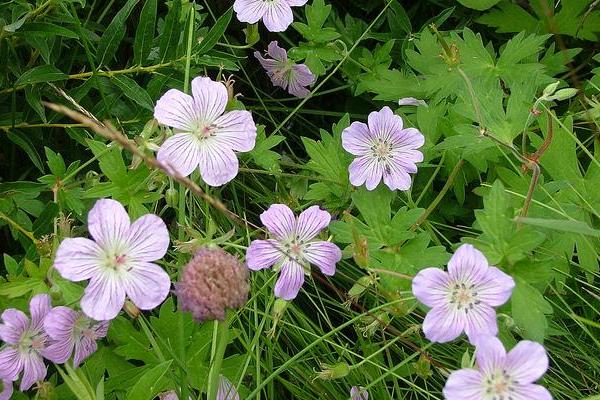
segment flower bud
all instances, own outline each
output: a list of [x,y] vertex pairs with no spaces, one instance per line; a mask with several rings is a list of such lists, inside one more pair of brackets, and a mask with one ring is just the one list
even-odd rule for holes
[[249,276],[248,268],[235,257],[219,248],[211,248],[205,247],[200,249],[185,267],[181,276],[180,282],[176,284],[176,293],[181,304],[182,310],[191,312],[195,320],[199,322],[207,320],[224,320],[228,309],[241,308],[247,301],[249,290],[248,276]]
[[348,375],[350,371],[350,368],[348,364],[344,362],[336,364],[332,365],[323,363],[322,362],[320,366],[322,370],[318,372],[316,378],[324,380],[330,380],[342,378]]
[[267,333],[268,336],[272,338],[274,337],[276,328],[278,323],[282,318],[290,302],[280,298],[277,298],[274,303],[271,312],[272,322],[272,326]]
[[431,369],[431,363],[429,359],[423,354],[421,354],[418,360],[412,364],[413,367],[417,376],[421,377],[425,379],[430,377],[434,374]]
[[55,390],[54,386],[51,382],[47,381],[41,381],[43,382],[39,382],[37,387],[38,391],[37,394],[38,394],[37,398],[41,400],[52,400],[56,398]]
[[165,194],[165,196],[166,202],[168,206],[172,208],[176,208],[178,207],[178,203],[179,193],[177,189],[173,188],[168,188]]
[[555,83],[550,84],[544,88],[542,97],[546,98],[554,94],[560,83],[560,81],[553,82]]
[[139,308],[129,300],[128,300],[124,303],[123,310],[133,319],[137,319],[141,312]]
[[559,90],[553,95],[547,99],[551,100],[556,100],[561,101],[566,100],[576,95],[578,91],[577,89],[573,88],[567,88]]
[[349,308],[352,303],[357,301],[368,288],[376,282],[377,278],[372,275],[368,275],[360,278],[355,283],[348,292],[348,300],[343,304]]

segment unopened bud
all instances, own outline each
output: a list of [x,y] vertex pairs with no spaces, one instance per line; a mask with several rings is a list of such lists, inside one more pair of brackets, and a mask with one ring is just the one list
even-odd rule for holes
[[578,93],[577,89],[573,88],[567,88],[559,90],[552,96],[548,98],[550,99],[548,100],[556,100],[561,101],[566,100],[573,97]]
[[169,188],[165,193],[165,199],[168,206],[172,208],[177,208],[178,206],[179,193],[177,189],[173,188]]
[[346,363],[342,362],[337,364],[332,365],[323,363],[319,366],[321,367],[321,371],[317,373],[316,379],[328,380],[332,380],[342,378],[346,376],[350,373],[350,366]]
[[134,319],[138,318],[141,312],[139,308],[129,300],[127,300],[124,305],[123,308],[126,313],[133,319]]
[[290,302],[279,298],[277,298],[274,303],[272,307],[271,313],[272,321],[272,326],[267,333],[270,338],[274,337],[277,325],[282,318]]
[[371,275],[360,277],[348,292],[348,299],[346,303],[343,303],[347,306],[349,306],[354,302],[356,302],[369,287],[376,282],[376,277]]
[[352,254],[355,261],[360,267],[364,268],[368,268],[369,262],[369,258],[368,241],[365,236],[359,236],[355,238],[353,245],[353,252]]
[[51,382],[47,381],[43,381],[38,383],[37,387],[38,391],[37,394],[38,394],[37,398],[41,400],[52,400],[56,398],[55,394],[55,390],[54,386]]
[[425,379],[429,378],[433,373],[431,369],[431,363],[429,359],[423,354],[421,354],[418,361],[412,363],[414,369],[417,376],[421,377]]
[[54,300],[60,300],[62,297],[62,292],[60,286],[56,284],[53,284],[50,288],[49,293],[53,301]]
[[544,88],[542,96],[546,98],[554,94],[560,83],[560,81],[553,82],[555,83],[550,84]]

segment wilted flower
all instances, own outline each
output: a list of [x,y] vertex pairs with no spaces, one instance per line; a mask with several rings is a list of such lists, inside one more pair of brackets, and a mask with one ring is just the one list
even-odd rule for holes
[[88,229],[94,240],[83,238],[68,238],[63,240],[57,251],[54,266],[64,278],[76,282],[86,280],[91,280],[81,300],[81,307],[84,313],[96,320],[109,320],[115,318],[124,304],[127,295],[136,306],[143,310],[153,309],[167,298],[170,287],[170,278],[162,268],[152,262],[164,257],[169,244],[169,233],[162,219],[152,214],[144,215],[132,223],[124,207],[117,201],[109,199],[102,199],[97,201],[88,215]]
[[259,217],[274,239],[253,241],[248,248],[246,256],[248,267],[253,270],[259,270],[273,266],[280,271],[280,275],[275,286],[275,295],[286,300],[295,299],[304,281],[304,275],[310,273],[310,264],[314,264],[319,267],[323,274],[330,276],[334,275],[337,262],[342,258],[342,251],[334,244],[327,241],[318,241],[312,240],[330,223],[331,215],[317,206],[310,207],[304,211],[296,218],[292,210],[284,204],[273,204]]
[[463,244],[456,251],[448,263],[448,272],[435,268],[428,268],[420,271],[414,278],[412,284],[412,291],[416,298],[431,309],[424,320],[423,329],[426,337],[433,342],[447,342],[457,338],[464,330],[472,344],[475,337],[483,334],[496,335],[498,331],[495,308],[503,304],[510,298],[515,283],[511,277],[495,267],[490,267],[485,256],[471,245]]
[[246,152],[254,149],[256,137],[256,126],[249,111],[237,110],[225,113],[228,97],[227,89],[223,83],[213,81],[207,77],[197,77],[191,82],[192,96],[175,89],[170,89],[159,99],[155,107],[154,116],[161,124],[174,128],[178,133],[166,140],[157,153],[157,159],[168,168],[184,176],[189,175],[198,167],[202,178],[209,186],[220,186],[232,180],[238,173],[239,163],[235,152]]
[[200,322],[206,320],[225,320],[227,309],[240,308],[246,303],[249,291],[248,270],[237,258],[219,248],[201,248],[184,268],[180,282],[176,284],[176,292],[184,311],[190,311],[195,319]]
[[219,381],[219,385],[217,395],[217,400],[240,400],[239,395],[236,389],[230,381],[224,376],[220,374]]
[[239,21],[253,24],[262,19],[267,29],[272,32],[281,32],[286,30],[293,21],[293,16],[291,7],[296,6],[303,6],[309,0],[235,0],[234,5],[234,10]]
[[490,336],[478,338],[475,355],[477,363],[477,369],[463,369],[452,373],[449,377],[443,391],[446,400],[486,400],[490,399],[539,400],[551,400],[552,396],[547,389],[534,383],[543,376],[548,368],[549,361],[544,347],[537,343],[529,341],[521,341],[507,354],[504,347],[498,338]]
[[50,345],[47,347],[45,357],[56,363],[65,363],[71,356],[74,351],[74,356],[73,363],[75,367],[79,366],[81,362],[92,354],[97,350],[96,340],[106,336],[109,325],[108,321],[97,322],[91,319],[81,312],[77,312],[67,307],[60,306],[52,309],[45,318],[44,325],[45,330],[51,340]]
[[361,387],[353,386],[351,389],[350,393],[351,397],[351,400],[368,400],[369,396],[369,395],[365,388]]
[[0,395],[0,400],[9,400],[12,395],[13,391],[13,386],[11,381],[7,379],[0,379],[0,390],[1,388]]
[[401,106],[408,106],[406,105],[415,106],[427,106],[427,104],[424,100],[413,98],[415,97],[407,97],[399,99],[398,104]]
[[[36,382],[43,380],[46,376],[47,370],[43,360],[48,339],[43,329],[43,321],[51,307],[50,297],[44,293],[33,297],[30,302],[30,309],[31,321],[22,311],[15,309],[7,309],[1,314],[2,323],[0,327],[0,338],[7,344],[0,352],[0,376],[3,380],[16,381],[23,370],[20,386],[21,391],[27,390]],[[7,390],[12,392],[12,383],[9,389],[4,388],[3,395]]]
[[268,46],[267,55],[272,58],[263,58],[259,51],[255,51],[254,55],[265,69],[273,84],[288,91],[291,94],[298,97],[306,97],[310,92],[306,87],[314,83],[316,78],[305,64],[296,64],[288,58],[286,50],[278,46],[278,41],[272,41]]
[[330,380],[338,379],[347,376],[350,372],[350,366],[344,362],[339,363],[335,364],[320,363],[321,370],[317,374],[315,379]]
[[411,179],[409,174],[417,172],[416,163],[423,161],[423,154],[418,150],[424,143],[424,136],[415,128],[403,128],[403,122],[401,117],[395,115],[390,108],[386,106],[380,111],[370,113],[368,117],[368,125],[361,122],[354,122],[342,132],[342,145],[345,150],[356,156],[349,168],[349,179],[352,185],[360,186],[366,183],[367,190],[374,190],[381,180],[392,190],[408,190],[411,185]]

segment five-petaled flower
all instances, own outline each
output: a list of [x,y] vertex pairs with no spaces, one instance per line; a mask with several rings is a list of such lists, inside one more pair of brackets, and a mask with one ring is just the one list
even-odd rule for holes
[[44,324],[44,328],[51,341],[46,350],[45,357],[50,360],[56,363],[65,363],[71,356],[74,351],[73,364],[77,368],[79,364],[97,350],[96,340],[106,336],[109,325],[109,321],[95,321],[86,316],[84,313],[75,311],[68,307],[60,306],[52,309],[45,318]]
[[273,239],[253,241],[248,248],[246,256],[248,267],[253,270],[259,270],[275,265],[276,269],[280,269],[280,275],[275,286],[275,295],[286,300],[295,299],[304,281],[304,275],[310,273],[310,263],[318,266],[323,274],[330,276],[334,275],[337,262],[341,261],[342,251],[332,242],[314,240],[321,230],[327,227],[331,220],[331,215],[317,206],[312,206],[305,210],[296,218],[293,212],[288,206],[281,204],[273,204],[264,212],[260,216],[261,221],[267,228]]
[[365,184],[368,190],[374,190],[381,180],[392,190],[408,190],[411,185],[411,179],[409,174],[417,172],[416,163],[423,161],[423,155],[418,149],[424,145],[424,137],[416,128],[403,128],[403,122],[401,117],[395,115],[390,108],[386,106],[380,111],[371,112],[368,117],[368,124],[360,122],[354,122],[342,132],[342,145],[345,150],[356,156],[349,168],[349,180],[352,185],[359,186]]
[[267,55],[272,58],[263,58],[260,52],[256,51],[254,55],[265,69],[273,84],[286,90],[291,94],[298,97],[306,97],[310,92],[306,87],[314,83],[316,78],[305,64],[296,64],[288,58],[286,50],[278,46],[278,41],[272,41],[268,46]]
[[157,153],[157,158],[167,169],[188,177],[197,167],[204,181],[211,186],[220,186],[232,180],[238,174],[239,162],[235,152],[248,152],[254,148],[256,139],[256,126],[250,112],[242,110],[225,112],[228,101],[227,87],[223,83],[213,81],[207,77],[196,77],[191,84],[192,96],[175,89],[168,90],[158,101],[155,107],[154,116],[159,123],[174,128],[177,133],[166,140]]
[[445,400],[551,400],[552,396],[547,389],[534,383],[543,376],[548,368],[549,361],[544,347],[537,343],[529,341],[520,341],[508,354],[498,338],[489,336],[478,338],[475,355],[476,359],[477,369],[464,369],[451,373],[443,390]]
[[132,223],[124,207],[117,201],[109,199],[102,199],[97,201],[88,215],[88,229],[93,239],[81,238],[70,238],[64,239],[57,250],[54,265],[58,272],[66,279],[77,282],[90,279],[90,281],[81,300],[81,307],[84,313],[98,321],[114,319],[124,304],[127,295],[136,306],[143,310],[153,309],[167,298],[171,283],[168,274],[160,267],[152,262],[165,256],[169,243],[169,233],[162,219],[152,214],[144,215]]
[[[27,390],[36,382],[41,381],[46,377],[47,369],[43,359],[49,339],[43,329],[43,321],[51,307],[50,297],[44,293],[33,297],[30,302],[30,309],[31,321],[22,311],[15,309],[7,309],[1,314],[2,323],[0,327],[0,339],[6,343],[5,347],[0,351],[0,378],[10,381],[17,381],[19,374],[23,371],[20,387],[21,391]],[[12,384],[10,389],[5,389],[3,393],[12,391]]]
[[464,331],[471,342],[479,335],[496,335],[498,331],[495,307],[502,305],[509,299],[515,284],[511,277],[495,267],[490,267],[485,256],[471,245],[463,244],[456,251],[448,263],[448,272],[435,268],[428,268],[420,271],[414,278],[412,284],[412,292],[419,301],[432,309],[428,312],[423,323],[423,329],[426,337],[433,342],[447,342],[456,338]]
[[305,5],[308,0],[235,0],[234,5],[234,10],[239,21],[253,24],[262,19],[267,29],[272,32],[282,32],[286,30],[293,21],[292,7]]

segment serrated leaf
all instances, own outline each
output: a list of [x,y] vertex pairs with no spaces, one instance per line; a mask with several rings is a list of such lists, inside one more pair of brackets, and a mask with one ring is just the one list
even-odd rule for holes
[[539,342],[543,342],[548,326],[546,315],[553,312],[552,306],[546,301],[542,293],[537,289],[519,277],[515,277],[516,286],[513,291],[511,299],[512,311],[512,316],[516,324],[522,331],[522,336],[527,339]]
[[51,65],[42,65],[28,70],[19,77],[15,83],[15,86],[26,85],[38,83],[43,82],[51,82],[60,81],[68,79],[68,75],[67,75],[62,72],[57,68]]
[[143,65],[145,62],[151,50],[155,30],[157,9],[157,0],[146,0],[141,12],[139,22],[136,31],[134,42],[134,64],[139,65]]
[[138,84],[134,80],[130,78],[125,75],[118,75],[112,77],[111,81],[114,83],[122,90],[124,95],[142,107],[150,111],[154,111],[154,105],[152,100],[148,93]]
[[128,393],[126,399],[129,400],[152,400],[157,393],[162,389],[161,379],[169,369],[172,363],[172,360],[168,360],[150,369],[143,374],[135,385],[131,389]]
[[124,37],[127,25],[126,22],[135,5],[140,1],[138,0],[128,0],[122,8],[117,13],[104,32],[98,44],[96,55],[96,59],[98,66],[100,66],[111,61],[114,57],[120,43]]
[[491,8],[501,1],[502,0],[458,0],[459,2],[460,3],[466,7],[477,10],[482,11],[486,10]]

